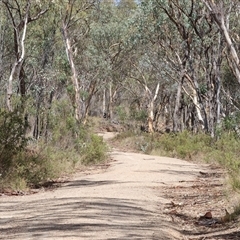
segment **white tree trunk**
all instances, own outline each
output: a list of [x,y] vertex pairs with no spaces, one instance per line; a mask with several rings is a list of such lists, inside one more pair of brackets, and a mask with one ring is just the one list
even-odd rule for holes
[[110,81],[109,86],[109,118],[112,119],[113,115],[113,99],[112,88],[112,84]]
[[106,89],[104,88],[103,92],[103,96],[102,111],[102,115],[103,117],[107,117],[106,114]]
[[182,89],[183,81],[182,79],[178,84],[178,87],[176,97],[174,109],[173,116],[173,130],[174,132],[178,132],[180,129],[180,122],[179,115],[180,101]]
[[151,95],[152,96],[151,92],[147,86],[145,86],[145,88],[150,96],[151,98],[150,99],[148,115],[148,129],[150,133],[153,133],[154,131],[153,123],[154,117],[154,103],[157,97],[159,92],[160,84],[158,83],[156,87],[154,96],[152,98]]
[[226,26],[225,23],[224,18],[225,17],[221,16],[221,25],[219,26],[222,30],[224,34],[225,39],[230,50],[231,57],[232,61],[232,66],[236,77],[239,83],[240,83],[240,63],[239,58],[237,54],[236,50],[234,46],[231,38],[228,31]]
[[199,103],[196,89],[192,88],[193,92],[193,102],[196,108],[197,116],[198,119],[202,127],[203,130],[204,128],[204,124],[203,126],[204,121],[201,113],[201,108]]
[[[228,47],[230,51],[230,56],[231,66],[234,73],[239,83],[240,83],[240,61],[236,50],[234,46],[233,42],[229,33],[228,24],[225,20],[225,17],[226,17],[227,20],[229,16],[227,16],[228,13],[224,13],[225,8],[224,10],[223,2],[221,1],[216,1],[216,4],[214,1],[206,0],[202,0],[210,12],[214,17],[216,24],[220,29],[222,31]],[[230,1],[229,4],[233,4],[229,6],[231,9],[234,5],[234,3]],[[227,15],[225,16],[223,15],[225,14]],[[238,5],[239,7],[239,2]]]
[[[18,46],[18,52],[21,58],[17,59],[13,65],[10,76],[8,80],[7,91],[7,95],[6,104],[9,111],[13,111],[12,103],[11,101],[13,92],[12,87],[13,89],[13,80],[15,77],[18,81],[19,77],[20,71],[25,55],[25,47],[24,43],[26,36],[28,20],[29,16],[29,12],[31,4],[30,1],[28,1],[24,21],[23,33],[22,34],[21,40]],[[16,31],[17,31],[17,29],[13,29]],[[17,34],[19,35],[20,33],[18,32]]]
[[76,68],[74,61],[71,43],[69,38],[68,33],[67,25],[63,22],[63,34],[65,43],[66,51],[72,74],[72,83],[74,87],[74,95],[75,93],[74,99],[74,103],[75,119],[79,122],[81,119],[81,101],[79,93],[80,89],[78,79]]

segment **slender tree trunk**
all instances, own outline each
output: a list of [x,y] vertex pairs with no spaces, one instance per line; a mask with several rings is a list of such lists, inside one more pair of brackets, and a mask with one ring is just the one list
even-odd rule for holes
[[[220,71],[221,65],[220,67],[221,63],[222,57],[221,58],[223,46],[222,45],[221,36],[219,36],[219,42],[217,52],[217,57],[215,62],[214,60],[213,70],[214,68],[215,76],[215,85],[214,83],[215,91],[215,101],[216,107],[215,105],[216,122],[216,126],[219,126],[221,119],[220,121],[221,104],[220,100],[221,84],[221,69]],[[214,127],[212,137],[214,137],[216,129]]]
[[[153,95],[150,101],[149,108],[148,124],[149,132],[152,133],[154,132],[153,122],[154,120],[154,103],[158,95],[160,86],[160,85],[159,81],[156,87],[154,97]],[[150,94],[150,90],[148,89],[149,94]]]
[[[24,42],[26,37],[27,27],[28,20],[30,7],[31,5],[30,1],[28,1],[27,6],[26,12],[24,20],[24,24],[22,36],[19,43],[18,39],[15,39],[16,42],[17,40],[17,58],[14,64],[13,65],[10,76],[8,80],[7,91],[7,95],[6,104],[9,111],[13,111],[13,108],[11,100],[12,100],[13,89],[13,82],[14,78],[19,81],[20,71],[22,67],[22,64],[24,60],[25,54],[25,47]],[[15,35],[16,37],[19,36],[20,32],[16,33],[17,30],[15,26],[14,32],[15,30]]]
[[230,50],[232,66],[232,68],[239,83],[240,83],[240,61],[233,43],[228,30],[225,23],[223,14],[221,14],[221,20],[219,26],[223,32],[225,39]]
[[66,51],[72,74],[71,80],[74,87],[74,106],[75,118],[79,123],[81,120],[81,108],[80,90],[77,73],[73,55],[72,48],[69,36],[68,35],[68,30],[66,25],[63,21],[63,25],[62,29],[65,43]]
[[83,122],[84,126],[86,124],[89,113],[89,110],[91,102],[93,95],[97,92],[95,91],[96,87],[97,81],[94,81],[93,84],[92,82],[89,90],[89,94],[86,102],[84,115],[83,118]]
[[107,116],[106,109],[106,90],[104,87],[103,94],[102,111],[102,115],[105,119],[107,117],[106,114]]
[[154,117],[154,101],[151,101],[149,105],[148,118],[148,131],[151,133],[155,132],[154,131],[153,123]]
[[178,84],[178,87],[175,101],[175,105],[173,115],[173,130],[174,132],[178,132],[180,129],[180,117],[179,113],[180,105],[181,94],[182,90],[183,78],[182,79]]
[[[228,25],[229,17],[229,13],[223,12],[225,11],[224,6],[222,1],[216,1],[216,4],[214,1],[206,0],[202,0],[214,18],[216,24],[222,32],[225,39],[230,52],[229,60],[230,60],[232,70],[238,81],[240,84],[240,60],[233,42],[231,37],[229,33]],[[230,6],[232,7],[231,8],[235,5],[234,4]],[[231,0],[229,4],[233,4],[231,2]],[[225,14],[226,16],[223,15]]]
[[112,84],[110,81],[109,88],[109,118],[112,119],[113,115],[113,99],[112,88]]
[[200,104],[198,100],[198,95],[196,89],[193,89],[193,102],[196,108],[197,116],[199,122],[198,125],[199,123],[202,127],[203,129],[204,127],[203,125],[204,121],[204,120],[201,113],[201,108]]

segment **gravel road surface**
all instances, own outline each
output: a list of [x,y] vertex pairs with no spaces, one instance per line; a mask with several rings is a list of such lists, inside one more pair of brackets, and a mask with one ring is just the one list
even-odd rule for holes
[[[27,240],[34,239],[39,240],[48,239],[62,239],[66,240],[75,239],[98,240],[104,239],[112,240],[139,239],[149,240],[154,239],[158,240],[177,239],[183,239],[177,230],[177,226],[165,220],[162,214],[164,204],[169,203],[170,200],[161,197],[161,186],[176,185],[186,184],[196,178],[200,171],[206,171],[203,166],[172,158],[160,157],[128,152],[122,152],[114,148],[111,153],[112,162],[109,167],[100,167],[87,172],[79,172],[69,181],[63,184],[62,186],[51,191],[43,191],[35,194],[22,196],[0,196],[0,239],[22,239]],[[111,135],[104,135],[104,138],[109,138]]]

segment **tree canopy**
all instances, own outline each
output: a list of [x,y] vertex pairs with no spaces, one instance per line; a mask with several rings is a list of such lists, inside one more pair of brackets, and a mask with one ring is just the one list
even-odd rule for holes
[[215,137],[218,128],[224,128],[225,119],[233,119],[231,127],[237,131],[239,118],[239,95],[240,69],[239,65],[240,39],[239,1],[222,0],[217,2],[205,0],[197,1],[158,0],[140,1],[128,0],[114,1],[80,0],[32,1],[11,0],[0,2],[0,58],[1,108],[11,112],[20,111],[35,130],[31,137],[47,136],[50,129],[48,123],[53,104],[62,100],[67,101],[77,124],[85,124],[89,115],[106,116],[120,120],[119,109],[123,109],[129,120],[135,121],[137,115],[144,112],[141,122],[147,124],[150,131],[158,131],[161,125],[176,132],[186,129],[194,132],[203,131]]

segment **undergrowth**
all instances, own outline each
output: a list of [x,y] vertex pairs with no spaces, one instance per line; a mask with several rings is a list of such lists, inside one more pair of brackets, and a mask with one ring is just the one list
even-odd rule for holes
[[136,150],[149,154],[163,156],[172,157],[199,162],[203,162],[220,164],[223,167],[228,170],[232,187],[236,190],[240,190],[240,141],[237,136],[233,133],[226,132],[221,134],[221,136],[217,139],[213,139],[210,135],[202,133],[196,134],[186,131],[180,133],[174,134],[175,133],[157,134],[157,133],[152,135],[148,134],[137,135],[132,132],[125,133],[117,135],[118,141],[124,142],[124,138],[127,137],[128,139],[132,138],[132,141],[135,146]]
[[45,182],[53,181],[60,177],[68,175],[73,172],[76,168],[80,168],[84,165],[93,164],[107,159],[107,146],[103,141],[102,137],[95,135],[90,128],[77,123],[70,113],[70,112],[62,116],[64,111],[53,112],[54,116],[51,117],[49,122],[48,137],[44,137],[37,139],[26,138],[22,118],[18,113],[6,113],[0,115],[0,135],[2,140],[0,142],[0,191],[5,191],[6,189],[17,190],[25,190],[29,188],[43,186]]

